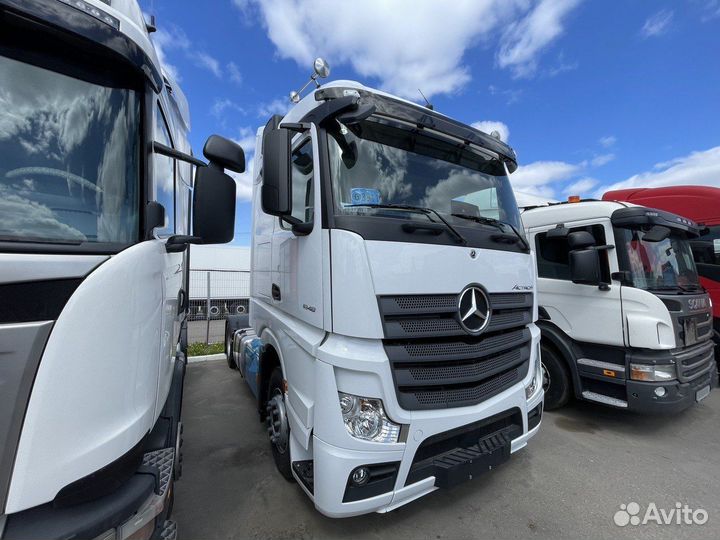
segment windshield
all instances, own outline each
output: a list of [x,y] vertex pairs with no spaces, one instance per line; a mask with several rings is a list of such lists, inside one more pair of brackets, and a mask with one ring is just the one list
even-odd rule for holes
[[668,238],[657,242],[651,242],[643,239],[646,232],[639,230],[622,228],[618,230],[624,251],[619,254],[621,259],[625,259],[625,270],[630,271],[632,282],[634,287],[650,290],[699,288],[698,277],[689,242],[682,233],[672,232]]
[[[397,216],[401,209],[369,208],[361,205],[411,205],[435,210],[454,225],[469,227],[487,227],[466,218],[479,217],[495,219],[512,224],[516,229],[521,230],[519,214],[509,180],[500,161],[470,147],[419,133],[406,127],[402,128],[388,121],[374,118],[347,127],[339,125],[329,131],[330,162],[336,214]],[[422,220],[435,219],[429,214],[403,212],[403,218]]]
[[139,132],[140,100],[135,91],[100,86],[5,57],[0,57],[0,166],[0,241],[38,242],[75,244],[90,243],[127,244],[137,240],[139,228]]

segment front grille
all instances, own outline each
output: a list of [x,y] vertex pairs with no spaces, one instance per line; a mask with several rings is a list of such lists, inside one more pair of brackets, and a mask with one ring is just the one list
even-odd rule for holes
[[428,295],[380,297],[379,302],[385,333],[384,346],[391,364],[399,404],[407,410],[431,409],[474,405],[503,391],[524,378],[529,366],[531,335],[526,326],[532,321],[532,293],[497,293],[489,295],[492,312],[490,324],[481,336],[469,336],[457,321],[457,295]]
[[673,352],[678,368],[678,377],[681,382],[689,382],[700,376],[704,375],[712,369],[714,356],[714,344],[710,339],[700,344],[686,348],[677,350]]

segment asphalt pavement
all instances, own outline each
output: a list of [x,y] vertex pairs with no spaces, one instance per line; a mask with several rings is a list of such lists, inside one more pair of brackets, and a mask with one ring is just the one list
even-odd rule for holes
[[[715,390],[703,402],[676,416],[663,418],[640,416],[587,403],[575,403],[557,412],[546,412],[539,434],[508,462],[492,472],[450,490],[440,490],[387,514],[375,514],[343,519],[329,519],[320,514],[297,485],[285,481],[274,468],[265,430],[255,411],[253,396],[238,372],[229,370],[224,360],[188,366],[183,415],[185,437],[183,478],[176,485],[174,515],[181,539],[314,538],[450,539],[463,538],[665,538],[720,538],[720,390]],[[636,517],[642,518],[653,503],[659,518],[676,508],[676,503],[707,512],[705,525],[647,524],[617,526],[613,518],[631,520],[621,507],[639,511]]]

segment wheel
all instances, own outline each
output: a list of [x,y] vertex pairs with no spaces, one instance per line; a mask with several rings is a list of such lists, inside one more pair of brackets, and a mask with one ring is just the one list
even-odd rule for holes
[[233,354],[232,350],[233,340],[234,333],[235,331],[229,321],[226,320],[225,325],[225,346],[226,360],[229,368],[235,370],[238,368],[233,358]]
[[545,392],[545,399],[544,406],[545,410],[550,410],[557,409],[565,405],[569,401],[571,390],[571,379],[567,368],[564,362],[555,350],[541,343],[541,355],[543,382],[543,388]]
[[274,461],[278,470],[287,481],[293,482],[294,478],[291,471],[290,440],[290,428],[285,403],[285,395],[283,391],[283,377],[281,367],[276,367],[271,375],[268,386],[268,401],[266,406],[268,431]]

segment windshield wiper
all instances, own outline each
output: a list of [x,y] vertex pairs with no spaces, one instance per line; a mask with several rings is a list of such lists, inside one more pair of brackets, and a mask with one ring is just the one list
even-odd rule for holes
[[522,244],[526,250],[530,250],[528,243],[525,239],[511,223],[502,221],[497,219],[483,216],[476,216],[467,214],[453,213],[451,215],[458,218],[469,220],[479,223],[493,226],[505,234],[504,226],[508,226],[513,232],[517,238]]
[[446,220],[435,210],[431,208],[402,204],[386,203],[381,203],[375,204],[369,203],[361,204],[352,204],[351,207],[385,208],[390,209],[398,209],[418,212],[427,215],[434,215],[446,226],[448,230],[458,241],[464,245],[467,245],[467,240]]

